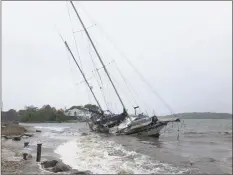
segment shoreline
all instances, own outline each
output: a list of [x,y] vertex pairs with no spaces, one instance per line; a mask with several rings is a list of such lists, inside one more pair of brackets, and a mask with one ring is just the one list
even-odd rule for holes
[[[59,144],[49,148],[45,146],[43,148],[43,142],[42,145],[41,160],[40,162],[36,162],[37,147],[37,143],[41,142],[40,139],[41,132],[36,132],[35,128],[31,126],[25,126],[21,124],[19,124],[19,126],[24,128],[29,132],[33,134],[33,136],[31,137],[21,137],[21,140],[17,141],[15,141],[11,139],[7,139],[3,137],[1,137],[1,171],[2,174],[43,174],[54,174],[54,173],[43,168],[41,164],[44,161],[58,160],[59,162],[64,163],[60,158],[58,154],[55,153],[55,151],[60,144],[65,143],[61,141],[60,142]],[[29,154],[33,157],[29,159],[24,161],[22,153],[27,153]],[[66,174],[71,174],[74,172],[70,171],[66,171],[68,172],[61,172],[59,173]],[[29,146],[25,148],[24,147],[24,142],[28,142],[29,140]],[[10,132],[8,136],[12,136],[12,132],[11,134]]]
[[[54,124],[33,124],[30,126],[26,124],[20,124],[20,126],[27,127],[28,132],[33,132],[34,136],[33,137],[23,138],[19,141],[6,140],[2,137],[3,159],[7,155],[13,157],[15,156],[8,149],[19,152],[26,149],[23,148],[24,141],[29,141],[29,153],[33,156],[32,160],[25,161],[19,165],[17,162],[6,162],[4,166],[10,168],[6,166],[12,163],[13,169],[19,169],[13,173],[21,171],[24,174],[36,174],[51,174],[51,172],[46,171],[40,164],[36,163],[36,155],[37,143],[42,143],[42,149],[41,162],[48,160],[58,160],[70,166],[75,169],[86,171],[85,169],[91,170],[93,172],[98,173],[95,168],[101,167],[104,172],[115,172],[115,169],[110,170],[112,166],[116,166],[114,162],[121,164],[128,164],[124,162],[124,157],[130,155],[130,159],[130,160],[126,159],[130,166],[124,167],[123,169],[128,172],[128,170],[134,172],[141,171],[141,169],[132,169],[131,165],[136,164],[131,159],[139,161],[140,165],[147,166],[146,157],[149,156],[148,160],[155,162],[155,164],[150,166],[154,168],[157,173],[156,166],[161,166],[161,170],[169,172],[188,170],[188,173],[207,174],[218,173],[231,174],[232,169],[229,164],[232,160],[232,157],[226,156],[226,160],[222,161],[222,159],[217,153],[216,156],[207,155],[212,152],[205,153],[204,150],[209,148],[207,147],[211,145],[211,150],[224,151],[227,153],[224,147],[220,147],[224,141],[230,142],[230,135],[223,135],[226,137],[221,137],[214,141],[207,141],[205,136],[202,136],[202,131],[196,133],[190,132],[188,136],[181,133],[180,141],[177,141],[173,134],[167,133],[167,136],[156,141],[151,138],[127,137],[117,137],[119,136],[108,137],[104,135],[97,135],[89,133],[88,132],[85,124],[64,124],[60,125]],[[203,150],[204,156],[190,156],[187,154],[193,154],[187,146],[191,143],[194,143],[199,149],[200,145],[202,150],[194,149],[191,149],[198,154]],[[63,146],[63,144],[73,140],[75,139],[76,143]],[[114,159],[114,156],[119,156],[120,153],[120,158],[123,158],[123,162],[118,162],[118,159]],[[6,171],[5,167],[3,174],[12,173],[13,170]],[[135,152],[136,155],[132,156],[130,152]],[[62,172],[70,175],[73,172]],[[35,132],[36,128],[42,131],[40,132]],[[109,155],[110,158],[111,162],[107,162]],[[162,165],[156,163],[158,160]],[[98,157],[90,158],[94,155]],[[104,163],[99,163],[101,159]],[[141,159],[140,155],[145,156]],[[55,151],[57,148],[60,152]],[[61,145],[62,149],[58,149]],[[75,150],[77,146],[79,150]],[[87,132],[88,134],[82,134]],[[101,147],[99,145],[103,143]],[[85,162],[80,162],[81,160]],[[86,161],[88,165],[85,164]]]

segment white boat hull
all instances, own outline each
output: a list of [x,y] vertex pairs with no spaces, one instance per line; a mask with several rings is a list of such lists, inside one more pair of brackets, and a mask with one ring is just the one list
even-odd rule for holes
[[163,126],[160,126],[156,128],[154,128],[148,131],[145,131],[137,133],[139,135],[151,136],[158,137],[160,136],[160,132],[165,126],[166,125],[161,125]]

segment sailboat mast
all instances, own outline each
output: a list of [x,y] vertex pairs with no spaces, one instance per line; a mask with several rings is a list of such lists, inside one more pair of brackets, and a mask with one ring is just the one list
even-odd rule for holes
[[97,55],[97,56],[99,59],[109,79],[115,91],[115,92],[117,95],[122,105],[125,112],[126,112],[126,109],[124,104],[114,84],[109,74],[107,69],[104,64],[95,46],[84,24],[81,19],[81,18],[78,13],[72,1],[70,1],[71,4],[81,24],[84,29],[85,32],[88,37],[88,38],[90,41]]
[[103,111],[98,100],[97,99],[93,91],[92,90],[92,89],[87,80],[84,74],[76,60],[71,50],[66,41],[64,41],[64,43],[71,55],[76,64],[80,71],[83,77],[91,92],[94,98],[98,105],[101,110],[101,113]]

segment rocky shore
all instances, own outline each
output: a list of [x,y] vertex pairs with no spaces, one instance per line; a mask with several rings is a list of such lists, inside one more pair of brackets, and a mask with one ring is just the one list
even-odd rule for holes
[[35,128],[22,126],[18,124],[8,124],[6,125],[2,125],[2,135],[1,142],[2,140],[1,161],[1,173],[4,174],[41,174],[42,171],[44,175],[45,174],[55,174],[59,173],[66,174],[92,174],[88,171],[80,171],[73,169],[69,166],[65,164],[57,157],[45,156],[50,152],[51,152],[56,148],[47,150],[42,153],[42,158],[41,162],[36,162],[36,147],[29,152],[25,149],[24,144],[29,137],[33,139],[34,136],[36,138],[33,140],[38,140],[38,136],[42,132],[39,130],[35,130]]

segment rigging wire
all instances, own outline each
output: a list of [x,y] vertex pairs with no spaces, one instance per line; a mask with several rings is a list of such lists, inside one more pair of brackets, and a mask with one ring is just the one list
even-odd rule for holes
[[133,64],[126,56],[123,52],[119,50],[115,43],[111,40],[109,36],[105,33],[106,36],[109,41],[112,42],[113,46],[114,44],[115,49],[117,49],[119,51],[123,58],[125,58],[128,63],[139,76],[143,82],[147,85],[156,96],[161,100],[171,113],[172,115],[176,117],[172,109],[171,108],[165,101],[158,93],[153,87],[140,72]]
[[[79,30],[74,32],[74,33],[83,32],[85,30],[83,29]],[[91,28],[97,25],[95,25],[95,24],[86,28],[87,29]]]
[[100,80],[102,86],[103,86],[103,82],[98,70],[99,70],[96,65],[92,56],[91,52],[90,41],[88,45],[88,50],[91,60],[93,64],[94,69],[95,69]]
[[[147,108],[149,107],[147,103],[146,105],[146,102],[141,98],[140,97],[139,93],[133,88],[129,82],[126,84],[128,84],[128,88],[133,90],[136,95],[137,95],[138,99],[140,99],[141,103],[142,101],[143,103],[146,107]],[[148,111],[147,113],[146,109],[144,109],[146,112],[148,115]],[[119,66],[116,65],[118,68],[119,69]],[[121,74],[123,75],[122,72]],[[116,63],[116,62],[115,61],[115,63]],[[119,70],[119,71],[120,71],[121,70]],[[126,78],[125,79],[126,81]],[[133,97],[133,94],[132,95]],[[135,99],[135,101],[136,101],[136,100]]]
[[[109,109],[106,98],[103,91],[103,88],[100,84],[98,80],[97,81],[98,85],[100,88],[101,93],[103,97],[105,105],[106,105],[107,110],[109,110]],[[93,76],[96,77],[96,75],[94,71],[93,72]]]
[[[106,93],[109,99],[111,99],[111,94],[109,86],[110,88],[110,82],[108,81],[107,80],[106,87],[107,85],[106,89],[107,93]],[[107,101],[108,105],[110,108],[110,109],[114,109],[113,108],[111,101]],[[107,78],[106,74],[105,77],[106,78]]]
[[82,63],[81,60],[79,52],[77,43],[74,33],[75,33],[74,30],[73,24],[71,18],[70,12],[68,4],[68,0],[66,3],[68,14],[70,21],[72,32],[73,37],[75,44],[77,53],[80,63],[81,70],[83,71]]
[[[79,85],[75,83],[76,81],[73,76],[74,71],[73,70],[71,66],[71,61],[69,53],[67,49],[65,49],[66,51],[67,56],[69,64],[70,72],[72,76],[71,76],[74,82],[74,86],[76,89],[76,86],[78,87],[80,86],[78,86],[77,85]],[[56,29],[58,33],[58,34],[63,42],[65,41],[63,38],[56,25],[54,23],[54,26]]]
[[131,95],[135,104],[138,106],[138,104],[131,91],[125,77],[124,76],[120,70],[118,66],[115,61],[114,59],[114,63],[117,69],[117,70],[121,76],[125,83],[127,87],[127,88]]
[[[142,112],[140,106],[138,104],[138,103],[135,98],[131,90],[130,91],[130,86],[128,82],[127,84],[127,81],[123,74],[120,70],[118,65],[117,64],[115,60],[114,59],[114,63],[115,65],[117,70],[121,76],[125,83],[129,92],[131,95],[135,104],[137,104],[135,105],[140,107],[139,108],[140,112]],[[145,110],[145,111],[147,114],[149,113]],[[132,87],[131,89],[133,89]]]
[[[171,108],[165,101],[158,93],[153,87],[140,72],[126,56],[117,46],[109,36],[100,25],[99,23],[98,25],[99,29],[101,29],[100,31],[104,34],[107,39],[112,43],[116,50],[120,53],[123,58],[125,58],[128,63],[139,76],[141,79],[150,89],[164,104],[168,109],[174,117],[176,117],[172,109]],[[93,19],[82,5],[81,4],[82,8],[95,25],[97,25],[97,22]]]
[[[127,98],[124,99],[128,99],[127,100],[131,105],[133,109],[135,106],[132,101]],[[112,75],[111,75],[113,79],[116,83],[117,85],[118,83],[118,87],[119,89],[119,84],[115,77]],[[121,92],[125,92],[122,94],[126,95],[124,94],[128,94],[124,91]],[[147,116],[148,114],[146,110]]]
[[[74,34],[75,33],[73,25],[71,18],[70,10],[69,9],[68,2],[67,0],[66,5],[68,14],[70,21],[72,31],[72,35],[74,40],[77,54],[80,64],[80,67],[83,72],[83,67],[79,51],[77,41]],[[89,92],[88,87],[86,87],[86,91],[88,95],[88,98],[90,104],[90,96]]]
[[[94,78],[95,77],[99,77],[100,81],[100,82],[99,82],[97,78],[96,79],[97,82],[101,92],[102,96],[104,100],[104,102],[106,106],[107,110],[109,110],[109,109],[106,99],[103,89],[103,82],[99,72],[97,68],[91,53],[91,49],[89,41],[88,44],[89,42],[88,47],[88,52],[90,56],[93,66],[95,71],[93,71]],[[101,84],[100,83],[101,82]]]

